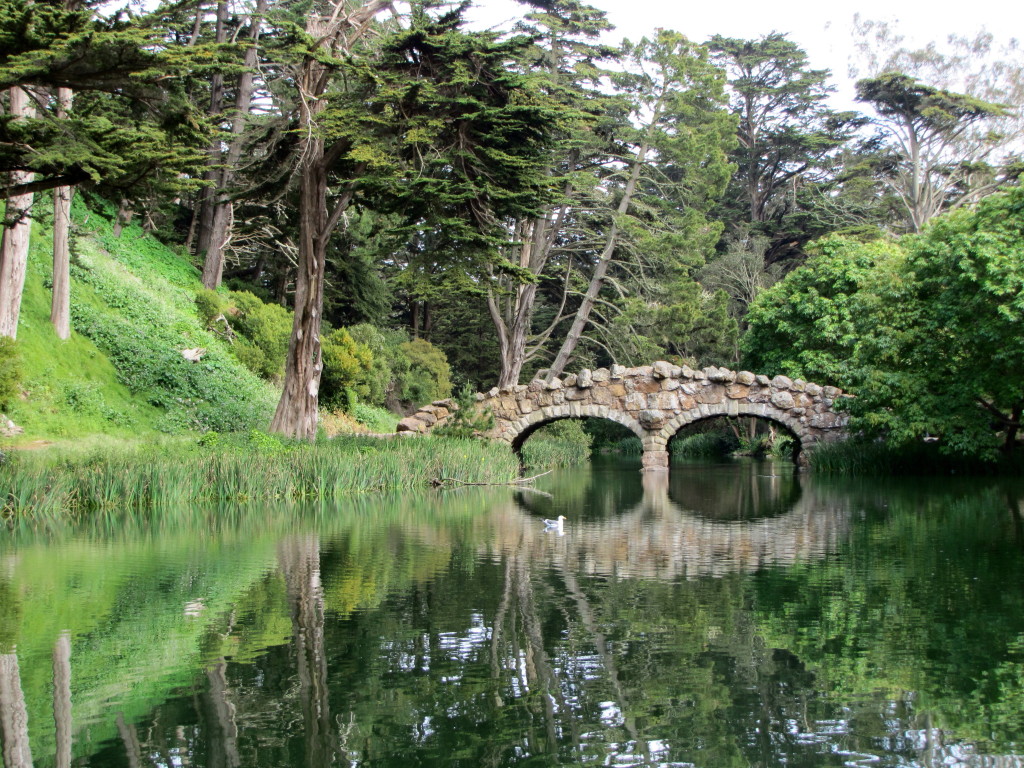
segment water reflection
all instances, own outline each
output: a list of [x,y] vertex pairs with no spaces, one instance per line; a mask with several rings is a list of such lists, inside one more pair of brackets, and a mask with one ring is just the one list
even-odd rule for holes
[[[127,766],[530,765],[1019,765],[1024,733],[1024,541],[1020,487],[973,484],[922,487],[827,483],[752,464],[665,476],[604,467],[549,478],[539,492],[500,491],[352,501],[337,508],[183,512],[178,527],[164,521],[136,521],[113,540],[100,528],[54,538],[24,530],[0,547],[0,721],[5,766]],[[569,517],[563,537],[545,529],[539,520],[562,513]]]

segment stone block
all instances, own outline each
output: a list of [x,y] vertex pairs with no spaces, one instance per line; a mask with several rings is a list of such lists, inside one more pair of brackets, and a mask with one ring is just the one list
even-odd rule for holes
[[583,369],[578,373],[576,386],[580,388],[588,388],[593,386],[593,381],[592,372],[588,369]]
[[513,387],[513,393],[519,394],[527,391],[528,388],[527,385],[522,384],[518,384]]
[[566,402],[566,394],[567,390],[562,389],[551,393],[551,399],[553,405],[560,405]]
[[661,382],[652,376],[639,377],[634,380],[634,391],[646,394],[657,392],[661,390]]
[[793,383],[791,379],[780,374],[774,377],[771,381],[771,386],[778,390],[787,390],[791,389]]
[[424,423],[429,427],[435,425],[437,422],[437,417],[431,412],[420,410],[413,417]]
[[403,418],[399,421],[396,428],[396,432],[411,432],[422,433],[426,431],[427,425],[423,422],[411,416]]
[[734,400],[741,399],[748,397],[750,393],[750,389],[749,386],[744,386],[740,384],[731,384],[726,387],[726,396],[730,399]]
[[822,387],[814,383],[807,383],[804,390],[809,396],[815,397],[822,393]]
[[736,374],[736,383],[746,386],[752,385],[756,380],[756,376],[752,372],[746,371],[741,371]]
[[564,387],[568,388],[576,386],[577,380],[577,374],[568,374],[563,381]]
[[613,364],[609,370],[609,374],[611,379],[620,379],[624,377],[626,371],[625,367],[617,364]]
[[648,407],[669,411],[674,411],[678,409],[678,399],[675,393],[663,391],[648,395]]
[[682,386],[682,382],[677,378],[666,378],[661,383],[661,387],[663,391],[674,391],[678,389]]
[[607,391],[613,396],[617,398],[621,398],[627,396],[627,389],[624,383],[612,383],[607,387]]
[[666,361],[656,361],[652,366],[652,375],[654,378],[659,380],[671,377],[672,373],[672,365]]
[[688,411],[694,408],[697,404],[694,398],[683,395],[680,395],[678,399],[679,405],[679,409],[683,411]]
[[698,403],[707,404],[717,404],[722,402],[725,392],[724,388],[720,385],[706,387],[697,393],[695,398]]
[[[499,392],[498,387],[492,387],[487,393],[487,398],[494,398],[498,396]],[[532,390],[535,391],[537,390]]]
[[785,410],[793,408],[795,404],[794,399],[791,393],[785,390],[777,390],[771,394],[771,403],[776,407]]
[[485,394],[481,393],[476,393],[475,398],[476,402],[481,402],[486,398]]
[[651,430],[657,430],[664,426],[666,419],[664,412],[656,409],[646,409],[639,411],[638,420],[644,428]]
[[677,379],[681,377],[682,373],[682,368],[679,366],[672,366],[671,371],[671,377]]
[[610,377],[610,371],[606,368],[600,368],[593,371],[592,378],[594,383],[604,383],[609,381]]
[[528,391],[533,392],[537,392],[541,391],[545,389],[545,385],[543,380],[539,379],[533,379],[527,384]]
[[522,414],[528,414],[532,412],[537,409],[537,405],[531,400],[526,398],[521,398],[519,401],[519,409]]
[[680,387],[680,391],[688,395],[693,395],[699,390],[700,386],[692,382],[683,382]]
[[762,375],[756,375],[756,381],[758,385],[767,387],[771,385],[771,380],[766,375],[760,374]]
[[590,392],[591,401],[602,406],[611,406],[616,403],[616,399],[612,392],[610,387],[594,387]]
[[640,393],[631,393],[625,397],[624,407],[626,411],[637,412],[645,408],[646,408],[646,397]]
[[794,391],[803,392],[806,386],[806,382],[801,379],[793,379],[791,389]]
[[582,400],[588,397],[589,393],[589,390],[573,387],[573,388],[565,390],[565,400],[572,401]]
[[836,387],[832,386],[825,386],[822,390],[823,396],[833,400],[837,398],[842,394],[842,390]]
[[550,390],[558,390],[563,388],[563,384],[560,378],[556,377],[551,380],[551,381],[546,383],[546,387]]
[[554,392],[547,391],[536,395],[535,396],[538,406],[542,407],[551,407],[554,403]]
[[648,450],[643,453],[642,458],[642,467],[644,471],[654,471],[667,470],[669,466],[669,455],[667,451],[652,451]]

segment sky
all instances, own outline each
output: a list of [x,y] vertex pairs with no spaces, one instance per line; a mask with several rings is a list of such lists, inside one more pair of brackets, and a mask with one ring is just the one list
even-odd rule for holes
[[[784,33],[807,52],[812,68],[831,70],[838,90],[834,102],[840,108],[853,108],[853,82],[846,71],[853,50],[851,29],[855,13],[862,18],[887,22],[906,38],[906,44],[917,48],[931,41],[944,41],[951,33],[971,37],[983,30],[993,33],[997,42],[1008,43],[1012,37],[1024,37],[1024,3],[1020,0],[957,2],[950,0],[860,0],[854,3],[817,0],[784,0],[775,2],[744,0],[697,0],[693,2],[674,2],[670,0],[589,0],[590,4],[605,11],[616,28],[607,42],[618,42],[623,38],[638,39],[658,27],[677,30],[694,41],[703,41],[715,34],[741,38],[756,38],[773,31]],[[525,8],[512,0],[474,0],[480,5],[469,13],[477,24],[507,26],[503,22],[523,16]]]

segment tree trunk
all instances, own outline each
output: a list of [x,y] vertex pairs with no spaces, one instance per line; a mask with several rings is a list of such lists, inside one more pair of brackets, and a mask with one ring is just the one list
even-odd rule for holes
[[[203,180],[208,183],[199,192],[199,202],[197,236],[197,252],[204,260],[212,242],[213,219],[217,185],[220,177],[221,151],[221,141],[218,135],[208,148],[207,170],[203,173]],[[215,73],[211,79],[211,94],[208,115],[215,118],[223,112],[223,74]],[[219,44],[226,42],[228,10],[227,0],[217,0],[215,35],[215,42]]]
[[[7,200],[3,233],[0,237],[0,336],[16,338],[21,303],[27,266],[27,260],[31,228],[31,222],[27,215],[33,201],[33,193],[10,196]],[[13,116],[31,117],[35,111],[27,93],[18,87],[9,90],[9,113]],[[12,185],[31,182],[34,174],[17,171],[10,174],[9,180]]]
[[[297,438],[312,440],[316,437],[318,410],[318,392],[322,369],[322,352],[320,342],[326,251],[331,231],[350,202],[354,189],[350,186],[328,215],[327,192],[328,159],[316,120],[326,107],[324,95],[330,83],[330,69],[311,52],[306,57],[295,80],[299,95],[299,123],[298,166],[296,171],[300,178],[299,207],[299,241],[293,324],[286,361],[283,392],[270,426],[270,431]],[[371,0],[348,14],[343,14],[343,2],[339,0],[332,6],[333,14],[327,16],[309,15],[305,31],[316,43],[316,49],[327,49],[336,54],[339,49],[346,49],[353,42],[343,37],[344,30],[354,29],[353,38],[365,32],[372,18],[390,5],[390,0]]]
[[32,759],[29,740],[27,707],[22,689],[17,655],[13,653],[0,654],[0,730],[3,746],[3,763],[6,768],[32,768]]
[[253,73],[258,62],[258,43],[261,20],[266,11],[268,0],[258,0],[250,24],[250,45],[246,51],[243,64],[246,69],[239,77],[236,89],[235,109],[231,127],[232,139],[223,160],[223,167],[220,172],[212,210],[208,243],[203,268],[202,281],[205,288],[216,289],[222,283],[224,251],[233,217],[233,204],[226,194],[243,151],[243,134],[251,107],[254,79]]
[[130,201],[126,199],[121,199],[112,230],[112,233],[115,238],[120,238],[124,227],[130,224],[134,214],[132,210]]
[[53,708],[55,727],[55,763],[58,768],[70,768],[72,756],[72,712],[71,689],[71,646],[69,632],[63,632],[55,644],[53,651]]
[[597,297],[604,285],[606,275],[617,245],[620,232],[618,218],[624,215],[628,212],[649,148],[650,135],[654,130],[660,109],[656,108],[645,139],[639,148],[633,163],[629,177],[607,234],[606,242],[593,273],[590,283],[568,333],[546,376],[548,382],[561,375],[577,346],[588,321]]
[[[64,186],[54,188],[53,199],[54,213],[53,236],[53,276],[51,314],[51,321],[59,339],[68,339],[70,335],[70,248],[71,202],[74,187]],[[72,103],[72,90],[67,88],[57,88],[57,119],[65,118]]]

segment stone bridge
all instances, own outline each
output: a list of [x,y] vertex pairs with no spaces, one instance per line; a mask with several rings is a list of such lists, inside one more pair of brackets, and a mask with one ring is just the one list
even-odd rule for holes
[[[794,460],[802,461],[802,451],[816,444],[846,438],[847,415],[834,407],[837,400],[846,396],[838,389],[781,376],[772,377],[708,366],[701,371],[660,361],[648,366],[629,368],[617,365],[592,371],[586,370],[547,382],[540,380],[500,390],[496,388],[476,396],[478,410],[491,409],[496,423],[483,437],[509,442],[517,452],[528,437],[541,426],[564,418],[600,418],[620,423],[636,434],[643,444],[643,466],[645,470],[668,469],[669,459],[668,443],[679,430],[692,423],[721,416],[748,416],[767,420],[783,427],[795,437]],[[443,400],[424,407],[398,424],[398,432],[427,433],[449,420],[455,406],[451,400]]]

